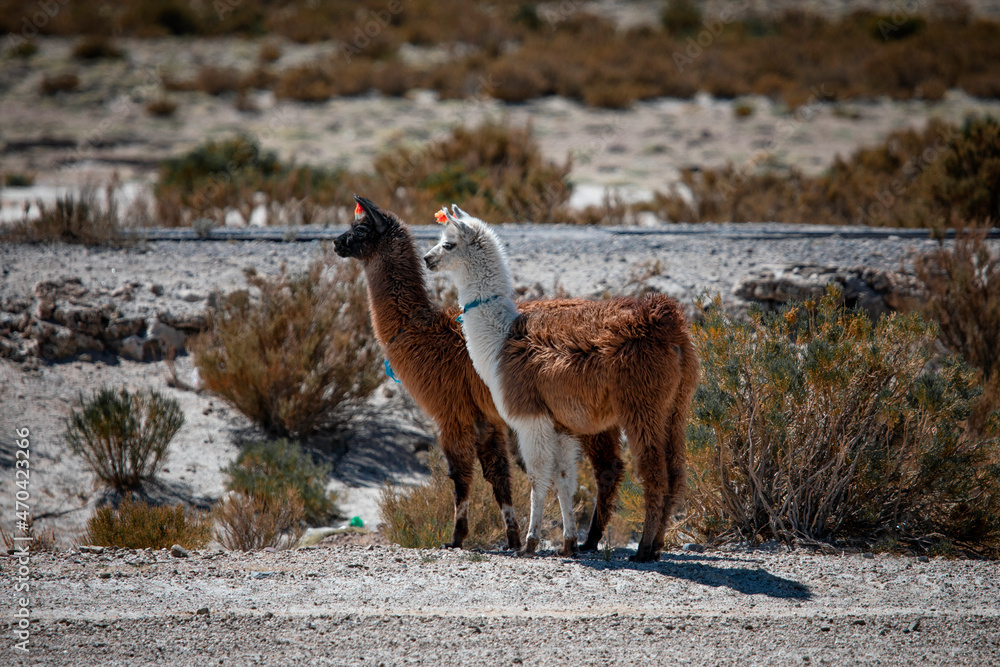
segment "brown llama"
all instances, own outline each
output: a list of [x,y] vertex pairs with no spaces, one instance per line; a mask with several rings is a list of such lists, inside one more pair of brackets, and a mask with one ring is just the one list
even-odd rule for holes
[[[468,499],[476,457],[480,461],[484,477],[491,485],[505,521],[508,548],[519,549],[522,543],[512,505],[508,459],[507,428],[495,407],[489,391],[475,371],[466,349],[457,309],[442,310],[433,303],[426,288],[422,266],[410,231],[393,213],[381,210],[366,198],[354,196],[358,204],[352,228],[333,242],[338,256],[360,259],[365,270],[373,327],[394,374],[418,404],[434,420],[440,431],[440,441],[455,488],[455,523],[452,541],[445,546],[460,548],[468,533]],[[615,429],[581,438],[581,444],[593,466],[598,484],[598,494],[585,549],[595,550],[611,515],[623,469],[618,450],[619,431]]]
[[698,361],[686,319],[678,303],[663,295],[602,301],[560,300],[536,303],[531,311],[519,311],[515,305],[507,259],[498,238],[486,224],[455,208],[440,215],[446,225],[441,241],[424,256],[429,269],[451,272],[458,288],[466,343],[475,368],[489,387],[502,418],[515,430],[532,485],[531,512],[525,550],[530,553],[535,550],[546,492],[554,479],[563,513],[565,539],[576,533],[571,510],[573,484],[565,480],[565,460],[575,457],[562,433],[585,436],[619,426],[624,429],[645,494],[645,526],[634,561],[646,562],[660,559],[668,523],[685,481],[685,431],[687,415],[698,381]]

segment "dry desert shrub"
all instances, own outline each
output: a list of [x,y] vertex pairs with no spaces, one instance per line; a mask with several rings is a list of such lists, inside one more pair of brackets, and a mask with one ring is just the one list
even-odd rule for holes
[[853,539],[870,543],[883,536],[918,545],[928,533],[984,548],[995,547],[1000,534],[1000,444],[995,433],[975,434],[966,425],[980,390],[973,370],[956,357],[935,358],[936,328],[915,314],[885,316],[875,324],[861,311],[848,311],[839,305],[840,295],[832,288],[820,302],[794,305],[777,314],[752,311],[747,321],[737,321],[724,313],[718,300],[704,312],[704,322],[694,327],[704,375],[695,398],[688,439],[691,527],[709,538],[808,540]]
[[271,433],[281,436],[304,436],[348,418],[352,412],[382,381],[381,354],[369,322],[366,294],[360,267],[354,262],[340,261],[328,253],[302,273],[292,275],[283,267],[279,275],[269,278],[248,270],[246,277],[249,289],[224,296],[208,312],[208,330],[193,343],[195,362],[205,387]]
[[122,246],[130,241],[119,225],[119,212],[112,187],[107,188],[103,203],[99,201],[97,191],[92,186],[86,186],[78,193],[69,193],[60,197],[53,203],[36,201],[37,216],[29,217],[27,210],[22,219],[7,226],[0,233],[0,238],[5,237],[11,240],[26,243],[69,243],[87,245],[101,245]]
[[245,219],[249,217],[255,193],[263,192],[269,202],[297,204],[305,222],[311,220],[319,208],[350,200],[353,191],[363,191],[365,179],[334,170],[282,163],[274,152],[263,150],[254,138],[243,134],[219,141],[207,141],[181,156],[164,161],[160,167],[159,179],[154,191],[161,225],[177,226],[194,217],[203,217],[233,209],[241,211]]
[[177,103],[165,95],[161,95],[152,99],[146,103],[145,108],[148,114],[155,117],[167,118],[173,116],[177,108]]
[[771,221],[797,223],[915,227],[941,227],[955,214],[981,226],[989,217],[1000,215],[1000,201],[995,184],[1000,178],[1000,123],[990,117],[970,118],[960,129],[933,119],[923,131],[909,130],[894,132],[879,146],[860,149],[846,159],[838,157],[822,176],[806,176],[794,168],[785,172],[754,163],[708,170],[683,172],[682,181],[692,194],[693,205],[676,191],[658,194],[642,207],[673,221]]
[[152,506],[125,496],[117,508],[109,506],[99,507],[88,521],[84,539],[84,544],[135,549],[168,549],[175,544],[191,549],[201,548],[210,540],[212,529],[211,518],[196,512],[189,511],[182,505],[167,507]]
[[488,122],[476,128],[456,127],[449,136],[419,148],[399,148],[376,157],[375,170],[381,180],[382,195],[375,200],[390,202],[386,205],[412,223],[431,222],[435,210],[452,202],[459,202],[470,213],[494,222],[517,221],[550,222],[558,220],[571,193],[571,187],[567,179],[571,166],[569,162],[560,165],[545,159],[529,127],[513,127],[499,123]]
[[105,387],[95,391],[89,398],[81,393],[78,400],[79,406],[71,411],[66,421],[65,439],[74,453],[84,459],[101,484],[110,489],[123,493],[139,488],[143,482],[153,479],[165,462],[170,442],[184,423],[184,416],[177,401],[152,390],[132,392],[123,387],[117,390]]
[[277,503],[290,493],[300,500],[303,506],[304,518],[309,524],[324,525],[339,513],[336,504],[337,494],[326,492],[326,481],[330,473],[330,466],[317,464],[299,443],[282,439],[277,441],[262,441],[249,444],[242,449],[236,460],[221,471],[228,477],[225,485],[227,490]]
[[918,256],[914,263],[915,272],[924,285],[927,296],[915,305],[927,318],[938,323],[941,339],[949,349],[959,354],[971,365],[981,371],[986,391],[973,421],[980,426],[989,418],[989,412],[1000,408],[1000,254],[986,242],[985,230],[960,230],[954,244],[950,248],[943,245],[931,252]]
[[276,497],[237,493],[231,493],[216,505],[214,515],[217,522],[216,537],[227,550],[254,551],[266,548],[289,548],[299,540],[304,532],[304,510],[302,500],[289,488],[284,493]]

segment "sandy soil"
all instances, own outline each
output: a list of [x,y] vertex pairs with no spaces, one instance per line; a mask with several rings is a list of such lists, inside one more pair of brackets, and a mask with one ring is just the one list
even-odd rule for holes
[[[670,553],[658,564],[634,565],[623,554],[575,560],[546,555],[529,561],[507,554],[348,546],[253,554],[203,552],[177,559],[165,551],[45,554],[31,557],[34,603],[28,655],[4,648],[15,665],[309,665],[495,664],[896,665],[986,665],[1000,662],[1000,565],[994,562],[930,560],[885,556],[819,556],[805,552],[731,549],[700,554]],[[2,635],[12,643],[9,616]],[[9,559],[0,559],[4,571],[14,567]]]

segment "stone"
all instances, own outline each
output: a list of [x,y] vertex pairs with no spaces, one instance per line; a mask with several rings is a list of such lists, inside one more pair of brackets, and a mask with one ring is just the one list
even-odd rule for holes
[[749,301],[757,301],[773,308],[792,301],[815,300],[823,296],[828,285],[835,284],[842,289],[847,306],[864,308],[872,318],[904,308],[907,301],[917,298],[922,294],[921,284],[914,276],[866,267],[845,268],[841,267],[797,264],[761,266],[740,279],[733,290],[734,295]]
[[705,547],[703,545],[696,543],[687,543],[682,546],[682,551],[694,553],[702,553],[705,551]]
[[170,549],[170,554],[175,557],[180,558],[186,558],[190,556],[189,552],[185,548],[178,544],[174,544]]
[[132,335],[121,341],[118,347],[118,355],[137,361],[143,361],[145,350],[145,339],[136,335]]
[[206,616],[210,614],[210,611],[208,607],[201,607],[203,608],[199,608],[196,612],[197,615],[206,615]]
[[165,290],[163,285],[156,283],[152,283],[149,288],[152,293],[156,296],[160,296],[164,294]]
[[179,351],[183,350],[186,336],[177,329],[161,322],[158,316],[154,316],[150,321],[146,333],[146,339],[151,342],[156,341],[160,346],[162,351]]
[[203,294],[194,290],[188,289],[182,289],[177,292],[178,298],[184,301],[193,303],[205,300],[206,296]]

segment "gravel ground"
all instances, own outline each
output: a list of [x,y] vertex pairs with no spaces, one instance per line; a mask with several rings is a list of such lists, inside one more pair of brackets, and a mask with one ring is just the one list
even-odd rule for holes
[[606,664],[815,665],[819,664],[988,665],[1000,662],[1000,563],[978,561],[919,560],[896,556],[813,555],[806,551],[732,549],[696,554],[672,552],[657,564],[632,565],[620,551],[610,559],[565,559],[549,555],[528,561],[503,553],[404,550],[385,546],[341,546],[276,553],[195,553],[179,559],[164,551],[40,554],[31,559],[35,601],[29,654],[8,650],[16,665],[189,665]]

